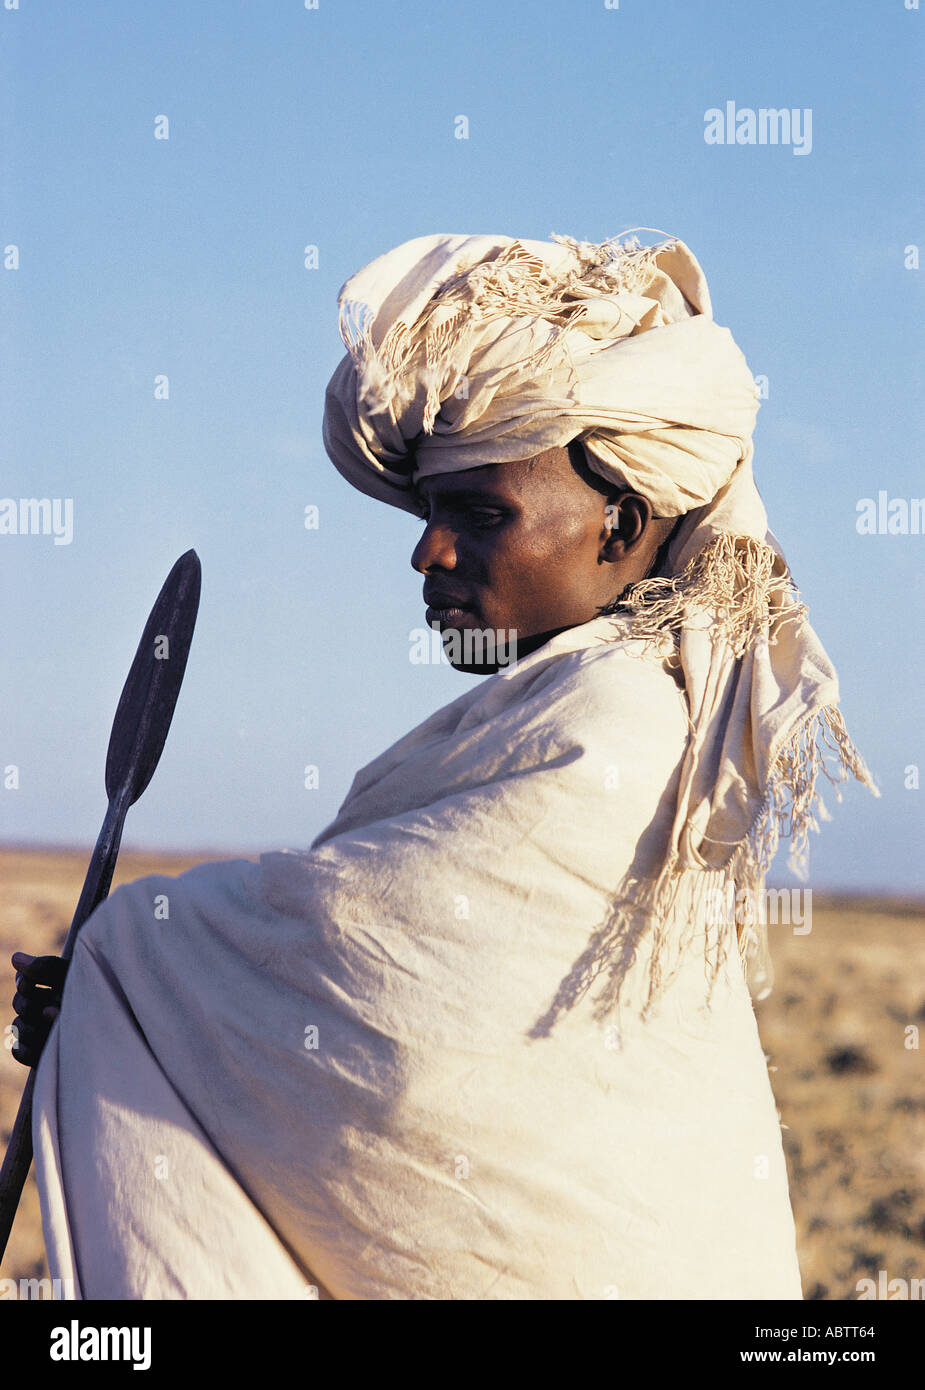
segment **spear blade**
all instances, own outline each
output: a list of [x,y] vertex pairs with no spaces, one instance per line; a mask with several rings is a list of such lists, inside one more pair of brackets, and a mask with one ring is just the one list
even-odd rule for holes
[[195,551],[190,549],[174,564],[151,611],[121,695],[114,720],[107,754],[105,783],[109,801],[126,788],[130,806],[141,796],[151,779],[164,747],[183,678],[197,615],[201,584],[201,566]]

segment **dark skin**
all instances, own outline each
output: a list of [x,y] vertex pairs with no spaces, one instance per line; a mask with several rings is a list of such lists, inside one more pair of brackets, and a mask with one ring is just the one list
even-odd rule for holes
[[[425,577],[424,593],[429,623],[444,632],[476,628],[518,632],[514,651],[502,647],[503,661],[468,664],[454,658],[450,644],[446,653],[455,669],[489,674],[510,659],[528,655],[560,632],[593,619],[628,587],[654,571],[678,518],[655,519],[649,500],[630,490],[616,490],[587,467],[581,447],[550,449],[532,458],[421,478],[416,489],[427,513],[425,530],[412,555],[410,564]],[[456,602],[468,610],[437,613]]]
[[[654,518],[649,500],[632,491],[615,489],[587,467],[583,449],[576,445],[550,449],[531,458],[423,478],[416,489],[428,516],[410,563],[423,576],[429,621],[444,633],[468,629],[517,630],[513,644],[502,643],[494,653],[502,661],[465,662],[446,652],[455,669],[486,674],[537,649],[558,633],[591,620],[620,597],[627,587],[658,570],[678,518]],[[11,958],[17,972],[14,1001],[18,1042],[12,1057],[30,1067],[37,1062],[59,1008],[67,963],[53,956],[35,958],[19,951]]]
[[13,998],[13,1007],[17,1016],[14,1025],[18,1043],[11,1053],[14,1059],[27,1066],[33,1066],[38,1060],[53,1022],[60,1010],[61,994],[69,962],[55,956],[34,957],[23,952],[15,952],[11,959],[16,971],[16,993]]

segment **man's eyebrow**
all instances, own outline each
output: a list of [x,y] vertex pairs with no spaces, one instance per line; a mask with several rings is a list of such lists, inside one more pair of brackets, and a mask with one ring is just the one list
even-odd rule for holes
[[428,493],[418,487],[417,493],[420,500],[425,505],[434,500],[464,501],[475,502],[486,505],[495,505],[508,506],[513,505],[513,499],[489,489],[481,490],[468,485],[460,487],[446,486],[441,485]]

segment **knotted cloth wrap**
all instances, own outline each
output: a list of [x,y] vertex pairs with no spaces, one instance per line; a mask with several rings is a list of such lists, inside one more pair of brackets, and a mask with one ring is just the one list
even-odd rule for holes
[[[681,518],[662,570],[621,595],[627,636],[647,638],[682,669],[691,725],[671,840],[657,881],[623,883],[609,919],[588,948],[586,985],[609,969],[600,1004],[609,1008],[642,931],[652,932],[651,998],[658,992],[667,927],[681,880],[692,870],[712,897],[715,926],[726,926],[733,906],[739,947],[756,998],[770,991],[772,978],[763,901],[764,877],[782,834],[792,836],[792,867],[806,874],[807,831],[828,815],[815,787],[820,770],[834,784],[852,774],[879,794],[839,715],[837,674],[808,621],[754,482],[752,433],[759,404],[754,379],[729,330],[714,323],[705,274],[686,244],[673,238],[651,247],[625,233],[598,245],[556,235],[549,243],[495,236],[435,235],[411,239],[371,262],[346,282],[339,295],[341,335],[348,350],[327,386],[323,433],[325,447],[338,470],[362,492],[423,516],[415,485],[423,476],[522,459],[580,438],[590,467],[617,488],[630,488],[648,497],[657,516]],[[723,958],[725,933],[719,930],[714,969]]]

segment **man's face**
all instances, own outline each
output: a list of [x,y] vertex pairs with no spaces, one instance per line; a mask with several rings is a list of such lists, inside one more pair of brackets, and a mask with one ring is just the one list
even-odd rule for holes
[[[412,555],[411,565],[425,576],[424,591],[428,623],[442,631],[476,629],[499,631],[499,642],[511,628],[516,630],[518,657],[538,647],[554,633],[590,620],[632,580],[641,578],[657,547],[656,527],[648,525],[648,508],[628,547],[609,515],[607,489],[596,475],[579,475],[566,448],[554,448],[532,458],[420,478],[417,491],[427,511],[425,530]],[[448,648],[450,662],[461,669],[472,669],[454,660]]]

